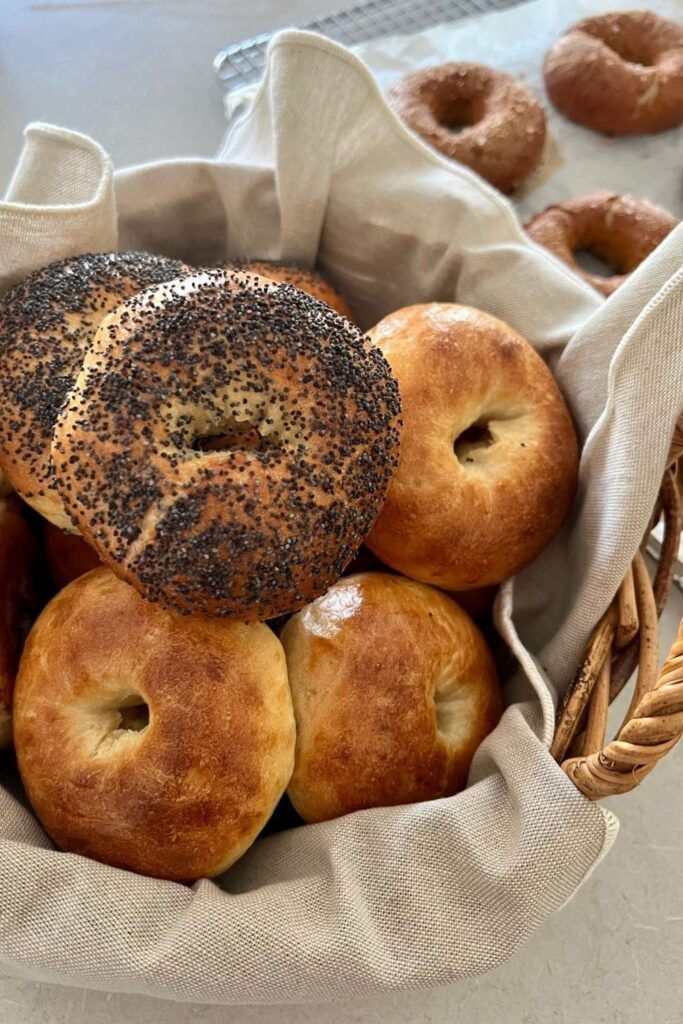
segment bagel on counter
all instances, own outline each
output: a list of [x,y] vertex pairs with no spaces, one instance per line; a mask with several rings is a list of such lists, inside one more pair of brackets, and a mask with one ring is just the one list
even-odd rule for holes
[[39,570],[38,548],[28,524],[22,513],[20,501],[14,495],[0,499],[0,749],[12,744],[12,711],[15,680],[23,643],[31,622],[39,608]]
[[544,78],[549,97],[557,109],[570,120],[607,135],[618,135],[661,132],[683,123],[683,27],[650,11],[617,11],[584,19],[573,26],[549,49],[544,62]]
[[388,98],[395,111],[412,130],[447,157],[470,168],[503,192],[509,192],[522,182],[540,163],[545,143],[546,125],[543,109],[529,89],[510,75],[479,64],[467,62],[455,62],[411,71],[390,89]]
[[53,584],[59,589],[93,569],[102,565],[101,560],[92,547],[84,540],[82,536],[60,530],[45,519],[43,530],[43,544],[48,571]]
[[403,412],[400,461],[386,501],[365,544],[385,563],[408,577],[453,591],[474,589],[503,582],[534,559],[558,531],[572,503],[577,481],[578,446],[571,418],[556,382],[538,353],[506,324],[477,309],[442,302],[412,306],[388,315],[368,335],[382,349],[399,383]]
[[252,844],[287,786],[293,767],[295,729],[284,654],[280,642],[266,625],[177,617],[147,602],[103,567],[71,583],[48,604],[31,631],[22,657],[15,695],[15,746],[21,778],[38,819],[59,848],[154,877],[186,881],[221,874]]
[[467,614],[440,591],[390,574],[368,573],[342,578],[327,593],[290,618],[282,633],[297,727],[295,764],[287,795],[304,821],[318,822],[365,808],[403,804],[453,795],[465,786],[474,751],[499,720],[502,708],[495,666],[482,635]]
[[228,264],[225,269],[230,272],[241,271],[259,276],[275,282],[288,284],[305,292],[318,300],[327,304],[340,315],[345,317],[352,323],[356,323],[354,315],[349,305],[337,290],[318,271],[288,263],[265,260],[246,260]]
[[382,353],[343,318],[302,291],[247,274],[210,271],[149,289],[124,303],[101,323],[83,368],[56,425],[52,452],[58,489],[70,517],[105,563],[146,597],[180,613],[264,621],[293,611],[326,590],[341,574],[371,528],[383,502],[398,459],[399,390]]
[[[645,200],[609,192],[598,192],[568,200],[550,206],[530,219],[525,226],[530,236],[553,253],[576,272],[589,284],[606,297],[613,293],[626,279],[657,247],[678,223],[677,218],[663,209]],[[578,264],[574,254],[581,249],[595,254],[617,272],[607,277],[589,273]]]
[[50,455],[52,436],[57,416],[82,366],[84,356],[103,317],[124,300],[144,288],[179,276],[190,269],[177,261],[143,252],[81,254],[46,266],[19,282],[0,301],[0,403],[4,412],[0,420],[0,465],[12,486],[29,505],[60,528],[75,532],[54,485]]

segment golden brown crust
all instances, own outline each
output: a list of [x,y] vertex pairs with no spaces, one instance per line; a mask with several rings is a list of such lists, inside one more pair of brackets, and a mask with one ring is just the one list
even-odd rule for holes
[[[541,160],[545,139],[545,117],[542,108],[529,89],[510,75],[481,65],[468,62],[455,62],[410,72],[389,91],[389,99],[395,110],[411,129],[449,158],[466,165],[504,192],[509,192],[533,171]],[[451,129],[453,125],[464,126],[457,134]]]
[[25,632],[38,607],[38,549],[31,531],[22,513],[19,499],[10,496],[0,499],[0,749],[9,746],[12,741],[12,708],[15,679]]
[[[15,698],[15,738],[18,763],[27,794],[40,821],[59,847],[145,874],[184,881],[220,874],[249,847],[269,816],[289,781],[293,765],[294,725],[284,654],[278,640],[265,625],[178,618],[148,603],[103,567],[75,581],[49,603],[29,636],[21,663]],[[149,724],[139,732],[124,725],[144,725],[140,700],[149,706]]]
[[587,18],[577,23],[550,48],[544,60],[545,85],[552,102],[566,117],[593,130],[609,135],[659,132],[683,124],[683,27],[650,11],[623,11]]
[[228,265],[227,269],[243,270],[276,282],[288,284],[305,292],[320,301],[324,302],[339,314],[347,318],[351,323],[356,324],[356,319],[349,305],[341,295],[325,278],[322,274],[314,270],[292,264],[265,260],[249,260]]
[[540,356],[506,324],[478,310],[451,304],[436,303],[409,307],[389,315],[370,332],[371,339],[382,349],[398,381],[403,409],[400,461],[386,501],[366,544],[384,563],[417,580],[451,590],[471,589],[501,582],[530,562],[557,532],[571,504],[576,487],[578,452],[572,421],[558,387]]
[[63,531],[45,520],[43,531],[43,541],[47,564],[51,578],[56,587],[60,589],[69,583],[102,564],[100,558],[91,546],[81,536]]
[[370,572],[341,579],[322,597],[290,619],[282,634],[297,724],[296,764],[287,794],[300,815],[308,822],[325,820],[363,808],[396,805],[451,795],[464,787],[474,751],[499,720],[501,704],[494,663],[481,634],[467,615],[442,593],[398,576]]
[[[491,585],[480,588],[461,591],[446,591],[447,595],[474,619],[482,618],[491,612],[498,590],[498,585]],[[356,556],[347,567],[344,572],[344,577],[360,573],[394,573],[398,572],[382,562],[366,546],[362,546]]]
[[[104,320],[54,432],[53,457],[59,489],[69,514],[104,562],[151,600],[183,613],[265,620],[293,611],[322,592],[343,572],[375,520],[397,461],[399,391],[382,354],[347,321],[301,291],[251,275],[213,271],[179,280],[139,294]],[[238,430],[249,425],[259,444],[244,443]]]
[[[646,200],[604,191],[578,197],[550,206],[530,219],[525,228],[534,240],[548,249],[580,275],[589,284],[605,296],[611,295],[677,225],[679,221],[672,214]],[[618,271],[613,276],[605,277],[589,273],[578,264],[574,255],[577,250],[589,250]]]
[[80,370],[96,328],[107,313],[125,299],[144,288],[178,276],[189,269],[177,261],[146,253],[90,253],[55,262],[33,273],[13,287],[0,303],[0,404],[4,412],[0,420],[0,464],[12,485],[26,502],[61,529],[74,530],[54,485],[50,455],[53,428],[61,407]]

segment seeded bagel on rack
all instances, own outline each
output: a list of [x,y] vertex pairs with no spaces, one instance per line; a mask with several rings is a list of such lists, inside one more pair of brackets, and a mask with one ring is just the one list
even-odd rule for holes
[[[469,167],[502,191],[509,192],[530,174],[540,162],[545,142],[545,117],[542,107],[528,88],[508,74],[479,64],[468,62],[453,62],[411,71],[391,88],[388,97],[396,112],[411,129],[446,156]],[[453,126],[462,127],[458,132],[453,132]]]
[[103,321],[54,432],[53,457],[58,488],[68,513],[107,565],[149,599],[181,612],[248,620],[265,619],[291,612],[324,591],[339,576],[371,528],[384,499],[397,461],[399,390],[380,351],[345,320],[305,293],[249,274],[210,271],[147,290],[122,305]]
[[[626,279],[657,247],[678,223],[677,218],[665,210],[645,200],[609,192],[598,192],[574,198],[548,207],[531,218],[524,227],[534,240],[545,247],[574,270],[589,284],[606,297],[613,293]],[[604,260],[616,272],[608,276],[601,276],[587,272],[576,261],[575,252],[586,249]]]
[[231,271],[242,271],[259,275],[273,281],[288,284],[305,292],[328,305],[338,313],[355,323],[355,317],[347,302],[322,274],[314,270],[288,263],[265,260],[250,260],[227,265],[226,270]]
[[544,74],[547,91],[555,107],[568,118],[595,131],[610,135],[661,132],[683,123],[683,27],[650,11],[617,11],[584,19],[573,26],[549,49],[544,61]]
[[50,455],[53,429],[60,409],[81,368],[83,359],[99,323],[108,312],[138,291],[173,278],[190,269],[177,261],[141,252],[110,252],[80,255],[56,262],[32,273],[10,290],[0,303],[0,403],[4,414],[0,418],[0,465],[21,498],[61,529],[74,530],[54,485]]

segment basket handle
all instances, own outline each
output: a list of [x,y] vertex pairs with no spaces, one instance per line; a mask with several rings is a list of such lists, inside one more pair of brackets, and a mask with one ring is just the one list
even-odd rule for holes
[[683,618],[674,642],[653,688],[643,695],[614,740],[597,752],[567,759],[562,762],[562,768],[582,793],[592,800],[627,792],[636,787],[658,762],[677,742],[683,733]]
[[[642,551],[638,552],[615,598],[591,634],[581,665],[559,710],[551,752],[571,780],[588,799],[595,800],[633,790],[683,735],[683,618],[667,660],[658,674],[658,619],[669,592],[681,530],[680,505],[673,467],[666,470],[659,496],[655,521],[663,514],[665,531],[653,586]],[[635,690],[626,717],[613,741],[604,745],[609,703],[617,695],[637,664],[638,672]],[[681,449],[672,444],[672,457],[681,457]],[[683,439],[679,426],[676,440]]]

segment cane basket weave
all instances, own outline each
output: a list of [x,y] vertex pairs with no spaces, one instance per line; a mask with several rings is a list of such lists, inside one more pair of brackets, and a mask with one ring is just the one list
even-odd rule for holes
[[[560,707],[551,752],[571,780],[588,799],[595,800],[633,790],[667,752],[673,748],[683,733],[683,618],[667,658],[659,671],[659,618],[670,591],[681,532],[681,479],[683,467],[683,415],[674,433],[667,466],[649,529],[612,603],[593,630],[577,673]],[[605,744],[609,705],[633,676],[635,683],[627,713],[614,739]],[[651,530],[662,519],[664,531],[658,565],[652,581],[647,569],[644,549]]]

